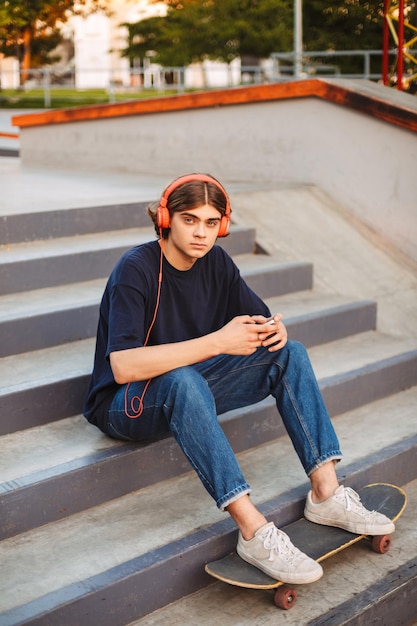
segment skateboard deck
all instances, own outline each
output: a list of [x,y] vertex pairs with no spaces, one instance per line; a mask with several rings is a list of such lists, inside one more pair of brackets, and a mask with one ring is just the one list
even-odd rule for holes
[[[205,571],[215,578],[231,585],[255,589],[276,589],[274,601],[277,606],[284,609],[290,609],[295,603],[297,595],[296,590],[281,581],[273,579],[242,559],[235,552],[205,565]],[[358,535],[338,528],[320,525],[302,518],[280,529],[288,535],[295,546],[318,562],[323,561],[327,558],[364,539],[367,535]],[[383,483],[375,483],[357,490],[362,502],[367,509],[379,511],[394,521],[399,518],[406,506],[407,500],[406,493],[399,487]],[[381,554],[387,552],[391,543],[390,535],[371,537],[373,550]]]

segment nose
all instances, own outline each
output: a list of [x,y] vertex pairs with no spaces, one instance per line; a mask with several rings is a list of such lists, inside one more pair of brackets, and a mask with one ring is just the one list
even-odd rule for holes
[[206,236],[206,228],[204,222],[197,222],[196,225],[194,232],[195,236],[199,237],[201,238]]

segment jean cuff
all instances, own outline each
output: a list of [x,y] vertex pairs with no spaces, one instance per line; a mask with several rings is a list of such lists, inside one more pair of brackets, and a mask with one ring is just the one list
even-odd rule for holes
[[318,469],[322,466],[332,461],[339,462],[344,457],[340,451],[336,451],[336,452],[329,454],[324,457],[319,458],[310,468],[308,468],[306,472],[308,477],[310,477],[312,473]]
[[221,511],[225,511],[228,506],[243,496],[251,493],[251,487],[246,483],[230,492],[221,498],[217,502],[217,506]]

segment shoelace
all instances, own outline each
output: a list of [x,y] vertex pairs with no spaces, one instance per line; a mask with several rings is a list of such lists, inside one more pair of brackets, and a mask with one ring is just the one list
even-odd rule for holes
[[351,488],[344,488],[344,492],[343,492],[346,510],[354,510],[358,514],[365,518],[370,517],[375,514],[375,511],[370,511],[365,508],[361,502],[360,495]]
[[275,527],[270,527],[262,537],[264,548],[270,552],[269,557],[270,562],[274,560],[274,553],[280,554],[278,555],[287,561],[293,560],[299,552],[297,548],[295,548],[286,534]]

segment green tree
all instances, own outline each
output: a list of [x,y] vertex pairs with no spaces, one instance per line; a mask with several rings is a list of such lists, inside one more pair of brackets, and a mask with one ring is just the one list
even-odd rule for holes
[[[230,62],[235,56],[240,56],[244,62],[249,58],[266,58],[273,52],[289,52],[293,50],[294,2],[286,0],[165,0],[168,10],[166,18],[154,18],[135,24],[127,25],[129,33],[129,43],[123,55],[132,59],[143,58],[148,50],[156,51],[155,61],[165,66],[176,65],[181,66],[208,58]],[[383,0],[303,0],[303,44],[306,52],[326,50],[382,50],[383,20]],[[337,62],[343,72],[361,72],[363,68],[363,58],[352,57],[338,57]],[[407,0],[407,5],[412,14],[416,15],[416,0]],[[380,71],[380,59],[376,59],[375,71]]]
[[[0,9],[0,51],[6,56],[16,56],[19,60],[23,71],[22,76],[22,83],[26,80],[29,69],[33,66],[38,66],[47,62],[52,62],[57,59],[50,54],[61,40],[59,28],[72,15],[85,15],[98,10],[108,11],[108,0],[29,0],[3,0]],[[33,56],[34,50],[37,53]]]
[[[303,41],[306,54],[310,51],[343,50],[382,50],[383,32],[383,12],[384,4],[383,0],[339,0],[331,3],[326,0],[311,0],[304,2],[303,13]],[[363,71],[363,58],[353,56],[351,57],[337,57],[337,64],[343,72],[355,73]],[[374,70],[379,72],[381,62],[379,58],[375,60],[378,65]]]
[[228,62],[237,57],[265,58],[272,52],[278,50],[291,50],[292,42],[292,9],[285,0],[181,0],[167,0],[168,10],[166,17],[152,18],[133,24],[126,24],[129,32],[128,45],[123,54],[131,59],[144,57],[147,51],[152,50],[156,52],[155,61],[166,66],[182,66],[208,58]]
[[303,11],[304,43],[307,50],[325,50],[329,49],[342,50],[377,49],[381,47],[383,24],[383,12],[384,4],[383,0],[341,0],[330,3],[326,0],[310,0],[304,3]]

